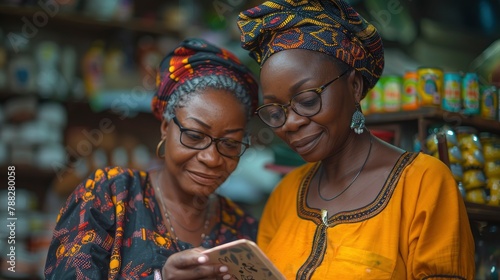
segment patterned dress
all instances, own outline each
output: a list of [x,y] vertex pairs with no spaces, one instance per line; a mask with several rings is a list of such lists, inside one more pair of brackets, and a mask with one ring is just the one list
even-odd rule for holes
[[[75,189],[60,212],[48,254],[45,269],[46,279],[153,279],[155,270],[161,270],[168,257],[177,251],[175,241],[170,235],[163,221],[160,209],[150,179],[150,175],[146,172],[117,167],[98,170]],[[218,207],[217,213],[219,221],[202,243],[203,247],[209,248],[238,239],[246,239],[255,240],[257,229],[257,221],[228,199],[218,196]],[[180,247],[193,248],[192,244],[184,243]]]

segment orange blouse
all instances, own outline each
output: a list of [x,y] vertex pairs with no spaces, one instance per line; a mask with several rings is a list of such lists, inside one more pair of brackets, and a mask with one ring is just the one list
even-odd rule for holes
[[437,159],[428,155],[405,152],[400,158],[389,175],[384,186],[375,200],[364,208],[337,214],[328,219],[328,227],[323,224],[320,210],[308,207],[306,199],[310,182],[318,168],[319,163],[308,163],[287,174],[272,193],[263,212],[257,240],[259,245],[269,257],[288,279],[433,279],[473,279],[475,271],[474,256],[474,243],[466,210],[455,181],[448,167]]

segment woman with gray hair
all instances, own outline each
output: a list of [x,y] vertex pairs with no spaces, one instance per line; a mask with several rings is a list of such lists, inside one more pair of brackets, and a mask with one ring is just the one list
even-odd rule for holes
[[47,279],[122,279],[229,279],[226,266],[211,264],[201,250],[239,239],[256,240],[257,221],[232,201],[214,193],[235,169],[241,156],[249,146],[246,136],[246,127],[257,103],[257,84],[249,70],[231,53],[200,39],[190,39],[183,42],[161,62],[158,78],[158,89],[152,101],[153,114],[160,120],[161,139],[157,148],[157,155],[165,163],[159,168],[148,172],[117,167],[111,167],[98,170],[78,186],[68,199],[59,216],[46,262],[45,273]]

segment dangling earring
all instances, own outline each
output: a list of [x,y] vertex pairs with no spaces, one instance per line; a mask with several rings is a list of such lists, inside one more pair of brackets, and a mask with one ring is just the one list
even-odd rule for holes
[[353,129],[356,134],[360,134],[363,133],[365,126],[365,118],[361,111],[360,110],[360,106],[358,102],[355,106],[356,106],[356,110],[353,115],[352,118],[350,128]]
[[163,159],[165,158],[165,154],[164,152],[161,156],[160,153],[160,149],[161,147],[164,143],[166,138],[165,137],[161,139],[156,148],[156,154],[159,159]]

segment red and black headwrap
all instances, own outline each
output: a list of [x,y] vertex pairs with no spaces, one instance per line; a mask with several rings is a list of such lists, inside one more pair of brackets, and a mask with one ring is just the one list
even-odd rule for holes
[[179,46],[165,57],[160,64],[157,76],[157,91],[152,101],[152,111],[156,118],[162,120],[164,112],[170,97],[174,93],[176,89],[186,81],[199,77],[213,75],[230,77],[233,80],[244,87],[249,95],[252,103],[252,111],[254,111],[258,102],[258,85],[250,70],[244,65],[240,61],[236,56],[227,50],[215,46],[202,39],[196,38],[184,40]]

